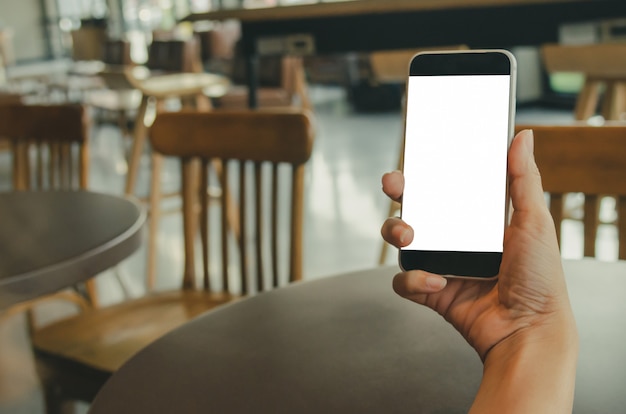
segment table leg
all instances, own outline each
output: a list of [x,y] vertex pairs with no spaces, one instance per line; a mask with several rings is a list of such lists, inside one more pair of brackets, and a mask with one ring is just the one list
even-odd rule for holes
[[248,104],[249,108],[254,109],[258,108],[258,99],[257,95],[258,79],[258,72],[259,60],[258,55],[254,54],[246,56],[246,68],[248,92]]

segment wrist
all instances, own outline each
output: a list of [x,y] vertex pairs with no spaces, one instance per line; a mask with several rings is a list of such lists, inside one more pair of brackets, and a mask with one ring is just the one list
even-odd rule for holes
[[566,413],[572,410],[578,349],[578,336],[574,319],[570,311],[560,315],[555,315],[540,324],[521,329],[492,348],[485,358],[483,379],[471,412],[486,412],[497,408],[499,412]]

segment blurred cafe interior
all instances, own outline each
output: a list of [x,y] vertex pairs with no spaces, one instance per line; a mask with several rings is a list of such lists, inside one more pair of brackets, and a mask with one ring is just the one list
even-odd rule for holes
[[[519,125],[617,128],[626,121],[626,2],[609,0],[506,0],[502,1],[350,0],[7,0],[0,2],[0,213],[0,318],[0,414],[86,412],[103,383],[139,350],[192,318],[239,298],[298,283],[381,266],[397,266],[397,252],[381,240],[380,227],[385,219],[399,214],[399,204],[389,201],[381,191],[381,175],[402,165],[405,90],[408,62],[418,50],[504,48],[516,55],[518,68],[515,124]],[[597,175],[571,165],[562,184],[545,190],[557,226],[563,260],[626,261],[626,174],[626,123],[612,161],[600,154],[594,163],[603,184],[598,191],[584,177]],[[564,147],[545,155],[546,171],[559,170],[561,162],[577,162],[577,152]],[[20,194],[55,191],[66,195],[21,200]],[[128,335],[138,336],[131,345],[115,341]],[[74,199],[67,194],[78,191],[95,197]],[[192,287],[205,293],[189,296]]]

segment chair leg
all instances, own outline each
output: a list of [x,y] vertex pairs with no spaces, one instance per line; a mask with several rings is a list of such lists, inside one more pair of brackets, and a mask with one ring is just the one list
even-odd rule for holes
[[593,79],[586,79],[584,85],[577,98],[575,110],[575,120],[586,120],[593,116],[595,113],[599,97],[599,90],[600,82]]
[[[404,141],[404,135],[401,138],[401,143],[397,165],[397,170],[402,171],[403,167],[405,142]],[[383,241],[378,261],[379,265],[383,265],[386,261],[386,257],[389,246],[387,242]],[[390,202],[387,217],[391,217],[395,215],[396,212],[400,210],[400,204],[394,200],[390,200]],[[402,105],[403,109],[403,129],[405,128],[406,116],[404,115],[406,112],[406,94],[405,92],[403,99]]]
[[595,195],[585,195],[584,214],[583,223],[584,221],[584,257],[595,257],[595,248],[598,224],[599,224],[599,197]]
[[154,287],[156,280],[156,255],[158,231],[158,226],[160,218],[161,194],[161,185],[160,181],[163,162],[163,156],[153,151],[152,156],[152,169],[149,208],[149,231],[147,251],[147,260],[146,267],[147,287],[149,291]]
[[67,400],[63,398],[60,386],[53,384],[45,384],[43,388],[44,400],[46,414],[76,414],[75,406],[75,402]]
[[182,186],[183,208],[183,226],[184,240],[185,258],[183,284],[183,288],[195,288],[195,258],[194,243],[197,226],[197,211],[196,207],[198,203],[197,197],[199,188],[197,163],[190,159],[187,159],[182,161]]
[[[390,245],[387,242],[383,241],[383,242],[379,258],[379,264],[382,265],[385,263],[388,249]],[[400,209],[400,205],[396,202],[392,200],[393,201],[390,201],[388,213],[387,217],[391,217]]]
[[620,120],[623,112],[626,106],[626,93],[624,89],[624,83],[617,81],[609,81],[606,86],[605,95],[603,99],[603,105],[602,112],[605,120]]
[[618,240],[618,256],[619,260],[626,260],[626,197],[621,196],[617,198],[617,208],[618,216],[617,220]]
[[147,109],[149,97],[144,95],[137,113],[137,117],[134,127],[132,148],[130,157],[128,163],[128,169],[125,190],[125,194],[130,195],[134,194],[139,167],[142,151],[146,138],[147,128],[144,121]]

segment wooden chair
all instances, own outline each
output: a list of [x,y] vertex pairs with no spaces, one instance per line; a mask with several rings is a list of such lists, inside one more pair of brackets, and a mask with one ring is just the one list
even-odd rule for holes
[[[152,293],[144,297],[108,307],[103,307],[43,328],[33,335],[33,342],[39,365],[39,370],[46,385],[46,398],[51,409],[68,398],[90,401],[107,378],[141,348],[200,313],[245,295],[302,278],[302,225],[304,164],[311,155],[313,134],[310,117],[302,111],[246,112],[168,113],[159,114],[150,133],[155,153],[181,158],[183,171],[185,267],[180,290]],[[208,168],[223,165],[222,184],[238,182],[243,240],[239,245],[239,254],[231,259],[233,243],[223,212],[228,210],[227,199],[222,197],[220,229],[207,231],[208,206],[206,197],[201,197],[204,276],[201,288],[196,289],[193,248],[198,221],[195,206],[198,193],[198,181],[206,185]],[[207,256],[209,234],[217,234],[221,245],[222,276],[208,274],[207,265],[219,258]],[[239,256],[240,270],[236,276],[229,272],[229,265]],[[204,173],[199,181],[194,172],[198,172],[196,158]],[[266,193],[257,186],[262,183],[273,185]],[[238,171],[244,171],[243,177],[230,176]],[[242,166],[247,162],[253,164],[249,168]],[[269,259],[261,256],[270,251]],[[268,180],[263,177],[265,173],[271,174]]]
[[579,72],[585,75],[584,85],[577,98],[574,116],[576,120],[586,120],[595,114],[601,95],[601,88],[604,87],[601,112],[606,120],[620,120],[626,109],[626,43],[602,43],[604,44],[581,45],[570,45],[548,44],[542,46],[541,51],[543,62],[547,73],[564,72]]
[[[15,190],[52,189],[86,189],[89,166],[88,138],[89,134],[89,122],[82,105],[9,105],[4,107],[6,119],[7,135],[13,140],[13,152],[14,168],[13,182]],[[32,156],[35,149],[36,155]]]
[[[13,190],[83,190],[87,188],[89,167],[88,148],[89,120],[82,106],[69,104],[55,105],[27,105],[14,103],[0,103],[0,137],[10,140],[13,168]],[[91,306],[97,306],[97,294],[94,280],[90,280],[83,286],[77,287],[78,291],[66,291],[14,307],[9,312],[14,313],[32,309],[37,303],[54,298],[58,298],[71,301],[83,310]],[[31,328],[37,325],[29,313]]]
[[[8,92],[0,91],[0,105],[7,104],[19,104],[23,102],[23,97],[21,94]],[[11,151],[11,144],[9,138],[5,136],[0,135],[0,152]]]
[[0,104],[0,135],[11,140],[13,155],[13,181],[15,190],[60,189],[86,189],[88,173],[88,136],[89,120],[82,106],[70,104],[65,105],[26,105],[19,103]]
[[[290,107],[296,104],[304,109],[311,110],[312,106],[309,98],[305,72],[302,58],[297,56],[277,56],[275,57],[261,57],[259,64],[259,85],[257,92],[258,106],[262,108],[279,107]],[[233,61],[233,67],[230,75],[233,85],[225,95],[213,99],[216,107],[224,109],[244,109],[248,107],[248,89],[246,85],[246,76],[244,63],[240,56],[236,56]]]
[[533,129],[535,138],[535,155],[542,179],[544,191],[550,194],[550,210],[555,222],[558,237],[561,241],[561,223],[563,219],[563,204],[564,194],[579,192],[584,193],[585,197],[583,222],[584,226],[584,256],[594,257],[598,219],[598,200],[600,196],[607,194],[615,196],[617,200],[617,222],[619,250],[618,257],[622,260],[626,260],[626,126],[604,126],[598,127],[583,125],[557,126],[533,125],[521,125],[516,127],[517,132],[523,129]]

